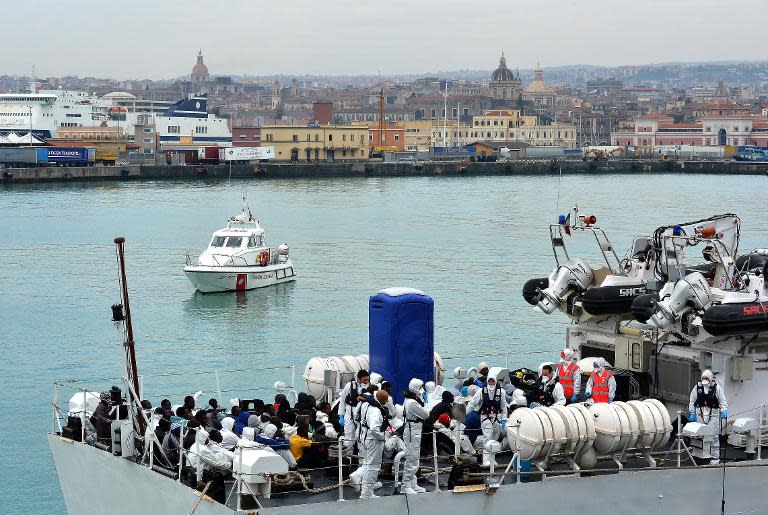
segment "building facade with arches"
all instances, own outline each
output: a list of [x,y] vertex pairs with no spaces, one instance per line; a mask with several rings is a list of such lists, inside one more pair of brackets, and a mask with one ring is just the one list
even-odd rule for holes
[[740,146],[745,145],[768,146],[768,119],[762,117],[744,116],[709,116],[693,123],[681,124],[674,123],[672,117],[663,115],[651,115],[635,118],[633,131],[616,131],[611,134],[611,144],[620,146],[647,147],[678,145],[713,146]]

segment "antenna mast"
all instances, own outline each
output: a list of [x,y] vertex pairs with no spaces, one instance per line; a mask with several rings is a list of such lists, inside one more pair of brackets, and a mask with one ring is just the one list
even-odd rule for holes
[[121,288],[121,297],[124,313],[125,340],[123,344],[125,355],[126,372],[128,379],[132,384],[135,394],[139,398],[135,401],[140,402],[141,398],[136,359],[135,352],[135,346],[127,285],[126,278],[124,251],[125,237],[118,237],[114,239],[116,247],[119,269],[119,275],[118,277]]

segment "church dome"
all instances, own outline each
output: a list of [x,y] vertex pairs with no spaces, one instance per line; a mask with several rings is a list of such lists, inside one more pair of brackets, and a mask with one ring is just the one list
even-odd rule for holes
[[554,94],[554,89],[547,83],[543,79],[543,71],[541,67],[537,65],[535,72],[535,78],[533,82],[525,89],[525,94],[545,94],[549,95]]
[[203,56],[201,51],[197,57],[197,62],[193,68],[191,74],[194,80],[197,78],[203,79],[207,79],[209,76],[209,71],[207,67],[203,62]]
[[506,60],[502,52],[498,68],[492,73],[491,80],[493,82],[506,82],[515,81],[516,78],[513,72],[507,68],[506,64]]

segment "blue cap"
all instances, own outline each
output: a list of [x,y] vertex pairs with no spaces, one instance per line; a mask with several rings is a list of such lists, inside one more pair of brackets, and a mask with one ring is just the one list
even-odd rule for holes
[[673,228],[672,233],[674,236],[679,236],[682,234],[682,230],[681,226],[677,225],[676,224]]
[[565,224],[566,220],[566,215],[562,214],[560,214],[558,218],[558,224],[563,225]]

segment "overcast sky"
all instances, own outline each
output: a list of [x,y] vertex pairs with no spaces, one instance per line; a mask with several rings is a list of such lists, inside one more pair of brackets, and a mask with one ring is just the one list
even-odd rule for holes
[[532,68],[540,61],[543,67],[573,64],[624,65],[683,60],[765,60],[765,28],[766,0],[410,0],[129,0],[116,3],[108,0],[24,0],[3,8],[3,51],[0,57],[0,74],[30,74],[34,65],[39,77],[71,75],[123,78],[171,78],[190,73],[198,49],[202,49],[211,74],[377,74],[425,73],[439,70],[495,68],[500,51],[505,50],[509,67]]

